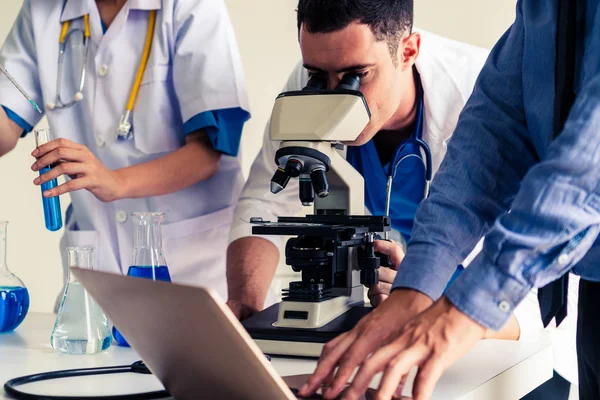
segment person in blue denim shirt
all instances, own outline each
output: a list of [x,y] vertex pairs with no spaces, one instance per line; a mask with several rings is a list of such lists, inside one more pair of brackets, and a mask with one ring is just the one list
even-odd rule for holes
[[[431,195],[419,209],[406,256],[398,273],[390,297],[350,332],[336,339],[325,348],[317,369],[300,394],[305,395],[313,392],[324,383],[331,385],[323,397],[332,399],[340,392],[355,369],[360,368],[344,398],[355,398],[364,391],[375,374],[384,371],[377,398],[390,399],[413,366],[420,366],[412,393],[417,400],[429,398],[442,372],[475,345],[487,329],[500,329],[530,289],[547,285],[570,271],[581,276],[578,331],[579,385],[581,399],[600,399],[600,315],[596,315],[600,306],[600,246],[597,242],[600,224],[600,0],[572,1],[580,10],[578,24],[586,38],[577,42],[574,84],[575,101],[561,134],[553,140],[557,17],[559,1],[555,0],[519,0],[515,21],[493,49],[461,116],[444,161],[433,183]],[[442,297],[442,292],[457,263],[461,261],[484,233],[486,237],[483,250]]]

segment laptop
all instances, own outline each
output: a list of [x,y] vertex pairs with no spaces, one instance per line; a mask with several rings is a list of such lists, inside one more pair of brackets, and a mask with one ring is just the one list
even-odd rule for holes
[[[179,400],[204,398],[217,399],[260,399],[287,400],[296,399],[297,390],[306,380],[306,376],[281,378],[225,303],[210,289],[192,287],[77,268],[72,268],[72,272],[96,301],[142,359],[150,370],[161,382],[173,397]],[[322,397],[312,396],[316,400]]]

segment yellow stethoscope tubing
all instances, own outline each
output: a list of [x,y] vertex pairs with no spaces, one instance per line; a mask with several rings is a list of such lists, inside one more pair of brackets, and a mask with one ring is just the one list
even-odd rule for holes
[[156,21],[156,10],[151,10],[150,12],[147,33],[145,41],[144,48],[141,61],[137,71],[136,76],[132,90],[130,94],[126,109],[129,111],[133,110],[135,103],[147,64],[152,46],[155,27]]
[[[84,61],[82,68],[79,91],[75,94],[75,99],[66,105],[63,105],[60,99],[60,91],[65,50],[69,35],[70,20],[63,23],[59,40],[60,47],[57,86],[57,102],[56,106],[51,108],[65,108],[74,104],[77,100],[77,98],[82,99],[82,92],[85,80],[88,44],[91,33],[89,19],[89,14],[84,14],[84,42],[85,50]],[[147,65],[153,42],[153,38],[156,24],[156,20],[157,10],[151,10],[149,16],[149,20],[143,53],[129,97],[126,109],[129,113],[133,110]]]

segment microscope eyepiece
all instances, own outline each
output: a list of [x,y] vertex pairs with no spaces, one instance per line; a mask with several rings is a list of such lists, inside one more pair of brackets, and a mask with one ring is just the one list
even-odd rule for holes
[[287,185],[290,179],[290,178],[287,174],[283,168],[279,167],[276,171],[271,180],[270,189],[273,194],[276,194],[282,191]]
[[319,168],[313,169],[310,174],[310,177],[314,191],[319,198],[326,198],[329,194],[329,186],[324,166]]
[[344,75],[340,83],[337,88],[339,89],[352,90],[358,91],[360,87],[360,76],[356,74],[352,73],[349,73]]
[[325,78],[317,76],[312,76],[309,80],[307,84],[302,90],[320,90],[327,89],[327,81]]

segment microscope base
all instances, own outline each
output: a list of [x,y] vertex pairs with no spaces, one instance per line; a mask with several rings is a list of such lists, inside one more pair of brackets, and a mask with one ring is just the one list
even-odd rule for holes
[[320,356],[323,346],[329,341],[341,334],[350,330],[357,324],[359,320],[370,312],[373,308],[364,305],[352,307],[346,312],[321,328],[310,329],[276,327],[272,325],[278,320],[279,304],[275,304],[241,323],[264,353],[271,355],[317,358]]

